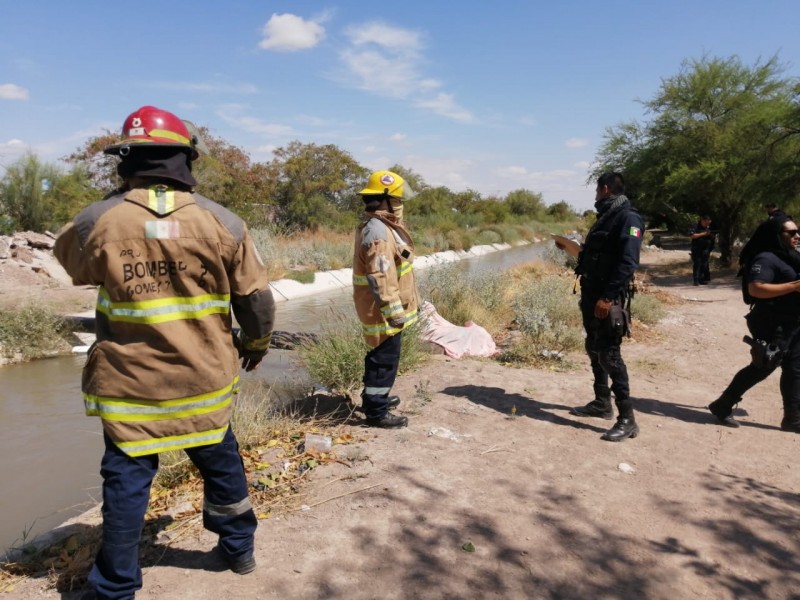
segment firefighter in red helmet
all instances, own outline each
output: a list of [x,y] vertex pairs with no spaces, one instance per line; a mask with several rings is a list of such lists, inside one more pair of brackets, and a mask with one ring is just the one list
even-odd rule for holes
[[[240,364],[247,372],[257,367],[267,351],[273,327],[274,305],[265,267],[243,220],[223,207],[193,191],[196,184],[191,168],[202,144],[190,126],[170,112],[145,105],[125,118],[121,140],[104,151],[120,157],[118,171],[125,183],[121,189],[82,211],[59,232],[54,252],[76,285],[96,285],[99,290],[96,312],[96,342],[90,350],[84,369],[82,388],[87,415],[101,417],[106,445],[101,468],[103,479],[103,539],[88,581],[97,598],[132,598],[143,582],[138,562],[138,545],[151,487],[161,452],[183,449],[204,477],[203,526],[219,535],[218,552],[229,568],[241,575],[255,570],[254,537],[257,521],[248,497],[248,486],[236,439],[230,427],[233,399],[238,390]],[[232,335],[232,314],[241,327],[238,339]]]

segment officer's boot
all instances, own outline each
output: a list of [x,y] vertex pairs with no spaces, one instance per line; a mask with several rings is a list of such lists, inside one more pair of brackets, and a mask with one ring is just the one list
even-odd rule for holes
[[732,417],[733,406],[739,402],[741,398],[732,401],[723,395],[708,406],[709,411],[715,416],[720,424],[732,428],[738,428],[740,425],[738,421]]
[[570,410],[570,414],[582,417],[596,417],[609,420],[613,419],[613,411],[610,396],[606,397],[598,397],[583,406],[574,407]]
[[800,433],[800,407],[788,405],[784,405],[784,416],[781,423],[780,429],[787,432]]
[[639,428],[632,413],[620,414],[614,426],[602,435],[601,439],[614,442],[619,442],[629,438],[634,439],[639,433]]

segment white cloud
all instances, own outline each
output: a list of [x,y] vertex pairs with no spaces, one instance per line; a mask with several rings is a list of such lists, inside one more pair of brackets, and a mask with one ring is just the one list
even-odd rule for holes
[[4,157],[13,156],[19,156],[25,153],[27,146],[22,140],[16,139],[12,139],[0,144],[0,156]]
[[573,164],[574,167],[586,171],[588,171],[591,165],[591,161],[579,161]]
[[27,100],[29,97],[29,90],[18,85],[9,83],[10,84],[0,84],[0,99],[11,100]]
[[402,54],[416,54],[422,47],[420,34],[412,31],[386,25],[378,21],[360,26],[350,28],[346,33],[355,46],[359,46],[367,44],[375,44]]
[[475,121],[473,115],[455,102],[454,98],[451,94],[439,93],[434,97],[427,99],[421,99],[414,102],[415,106],[430,109],[435,113],[449,118],[456,121],[467,123]]
[[441,91],[443,85],[439,80],[426,76],[421,72],[423,43],[422,36],[419,32],[386,25],[379,22],[371,22],[349,28],[346,33],[351,45],[340,52],[340,58],[347,71],[348,83],[373,94],[406,100],[413,97],[415,106],[459,122],[471,122],[475,119],[470,112],[458,104],[452,94]]
[[266,50],[285,51],[289,52],[313,48],[321,42],[325,35],[325,28],[317,22],[309,20],[305,20],[301,17],[289,13],[283,14],[274,13],[263,28],[264,39],[259,43],[259,47]]
[[588,141],[586,139],[578,138],[571,138],[565,141],[565,146],[569,148],[580,148],[584,147],[588,145]]
[[266,122],[258,118],[242,115],[237,105],[231,105],[226,108],[221,109],[217,111],[217,115],[230,125],[236,128],[247,132],[259,134],[271,137],[287,137],[295,134],[291,126],[275,123]]
[[406,134],[402,133],[396,133],[392,135],[391,135],[389,139],[396,142],[404,141],[406,140],[408,136]]

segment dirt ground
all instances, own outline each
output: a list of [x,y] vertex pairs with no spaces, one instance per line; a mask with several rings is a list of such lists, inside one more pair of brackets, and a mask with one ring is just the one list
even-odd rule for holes
[[[737,281],[729,274],[716,276],[708,286],[691,287],[686,251],[644,253],[643,266],[651,282],[685,301],[669,305],[669,316],[655,329],[638,328],[624,346],[641,435],[616,445],[599,439],[612,422],[570,416],[569,407],[590,400],[591,378],[587,359],[576,353],[577,369],[569,372],[510,368],[488,360],[453,360],[437,355],[423,369],[400,378],[394,390],[404,399],[400,412],[409,415],[410,427],[394,432],[343,426],[365,438],[359,444],[333,447],[354,465],[328,464],[312,471],[301,508],[260,521],[256,542],[257,571],[244,577],[224,570],[207,554],[216,541],[210,533],[184,537],[166,547],[161,562],[145,569],[140,599],[296,598],[389,599],[399,598],[630,599],[741,598],[800,599],[800,436],[779,431],[781,404],[776,374],[749,393],[736,414],[743,424],[738,430],[717,425],[706,408],[749,357],[741,336],[746,332]],[[5,597],[32,599],[62,597],[39,580],[29,580]]]

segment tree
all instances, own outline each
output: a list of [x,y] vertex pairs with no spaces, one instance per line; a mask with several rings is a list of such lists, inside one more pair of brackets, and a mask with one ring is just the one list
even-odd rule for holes
[[508,193],[505,199],[505,201],[511,214],[518,216],[529,218],[536,218],[541,214],[544,208],[544,202],[541,194],[525,189],[519,189]]
[[780,78],[782,68],[774,57],[765,62],[758,61],[751,67],[743,65],[737,56],[726,59],[704,57],[698,60],[686,60],[677,75],[664,80],[656,97],[643,103],[653,117],[646,123],[625,123],[607,131],[605,142],[598,153],[596,175],[611,169],[624,171],[629,192],[644,213],[672,213],[672,220],[690,222],[700,213],[711,212],[720,231],[720,247],[723,263],[731,263],[733,241],[763,217],[762,206],[768,199],[787,206],[800,192],[800,167],[797,160],[800,149],[798,133],[800,87],[795,80]]
[[346,152],[333,145],[304,144],[294,140],[287,146],[274,151],[274,160],[269,164],[277,179],[275,197],[278,208],[278,219],[282,224],[304,228],[315,228],[323,224],[340,228],[350,228],[361,207],[361,201],[357,194],[363,187],[369,172]]

